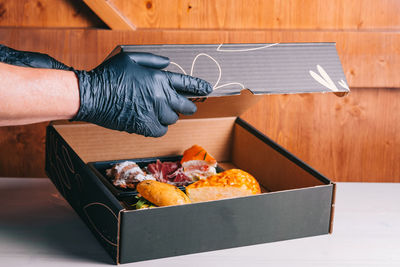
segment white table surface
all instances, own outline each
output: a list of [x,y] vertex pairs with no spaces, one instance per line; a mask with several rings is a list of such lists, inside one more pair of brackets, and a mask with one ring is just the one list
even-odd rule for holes
[[[127,264],[122,266],[149,266],[153,267],[206,266],[272,266],[276,267],[285,266],[323,267],[332,266],[396,266],[400,266],[400,184],[356,183],[338,183],[337,190],[334,229],[333,234],[231,249],[209,252]],[[0,178],[0,266],[105,266],[113,263],[107,254],[78,216],[58,193],[52,183],[46,179]]]

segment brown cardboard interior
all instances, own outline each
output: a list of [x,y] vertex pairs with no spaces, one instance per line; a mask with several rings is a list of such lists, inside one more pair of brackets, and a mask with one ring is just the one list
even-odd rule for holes
[[248,108],[256,104],[264,95],[254,95],[249,89],[245,89],[240,92],[240,95],[215,96],[213,97],[190,99],[195,102],[197,106],[197,110],[195,114],[189,116],[179,115],[180,119],[206,118],[219,117],[230,117],[234,116],[237,117],[244,113]]
[[156,157],[176,155],[182,154],[184,150],[195,144],[203,145],[217,160],[223,162],[230,161],[231,147],[235,117],[227,118],[200,119],[186,120],[180,120],[175,124],[170,126],[166,135],[160,138],[154,138],[106,129],[92,124],[84,124],[54,125],[55,128],[72,148],[81,158],[85,163],[98,161],[102,161],[135,158]]
[[317,179],[311,174],[293,162],[289,160],[280,153],[248,131],[239,125],[235,123],[232,157],[232,162],[240,168],[246,170],[257,178],[261,184],[265,186],[268,191],[276,191],[322,185],[325,183]]
[[206,148],[208,152],[214,156],[224,169],[237,167],[249,172],[257,178],[262,186],[269,191],[277,191],[321,185],[325,184],[275,150],[242,127],[235,123],[236,117],[228,117],[226,118],[189,119],[179,121],[174,125],[170,126],[167,134],[160,138],[151,138],[109,130],[95,125],[87,124],[54,125],[55,128],[85,163],[90,162],[123,159],[128,159],[175,155],[182,154],[184,150],[194,144],[198,144]]

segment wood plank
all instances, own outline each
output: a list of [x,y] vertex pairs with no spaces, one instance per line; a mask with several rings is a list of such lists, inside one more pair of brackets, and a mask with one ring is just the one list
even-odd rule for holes
[[107,0],[83,0],[89,7],[91,9],[95,12],[98,17],[108,25],[111,29],[116,30],[135,30],[136,28],[129,19],[124,16],[114,5],[114,4]]
[[48,123],[38,123],[40,124],[35,124],[23,126],[5,127],[0,127],[0,177],[4,176],[15,177],[45,177],[44,167],[45,151],[45,128]]
[[340,98],[330,94],[311,94],[267,96],[244,114],[243,118],[252,124],[258,129],[317,170],[336,181],[379,182],[400,182],[400,134],[400,102],[395,99],[400,99],[400,90],[396,89],[358,88],[353,90],[348,96]]
[[[396,0],[377,1],[373,0],[355,0],[351,1],[339,0],[334,1],[318,0],[294,0],[290,1],[270,0],[254,0],[250,4],[245,0],[131,0],[107,0],[107,3],[114,5],[126,18],[139,28],[157,28],[169,29],[173,28],[186,29],[262,29],[353,30],[400,30],[400,2]],[[0,0],[0,26],[25,27],[60,27],[69,28],[90,27],[103,28],[107,27],[82,1],[64,0]]]
[[252,43],[267,42],[273,43],[282,42],[336,42],[339,56],[343,64],[344,71],[350,87],[360,87],[365,88],[372,87],[387,88],[400,87],[400,76],[397,71],[400,67],[400,55],[398,51],[400,43],[400,32],[319,31],[282,31],[260,30],[247,31],[189,30],[138,30],[134,32],[126,31],[115,32],[104,30],[70,30],[62,31],[54,29],[16,29],[0,28],[0,42],[22,49],[33,50],[50,53],[60,60],[77,68],[88,68],[93,67],[100,63],[109,52],[118,44],[158,44],[177,43],[181,44],[190,43],[233,43],[248,42]]
[[30,27],[81,28],[89,27],[104,28],[108,28],[82,1],[60,0],[0,0],[0,26],[11,27]]
[[159,28],[170,29],[174,28],[187,29],[304,29],[313,30],[317,29],[334,30],[364,30],[368,29],[379,30],[400,30],[400,2],[396,0],[377,1],[373,0],[355,0],[351,1],[341,0],[330,1],[322,0],[293,0],[289,1],[273,0],[252,0],[251,3],[247,0],[133,0],[129,1],[123,0],[111,0],[128,17],[133,21],[138,28]]
[[[398,158],[400,151],[399,138],[400,116],[398,99],[400,91],[396,89],[382,89],[381,87],[400,87],[400,77],[393,71],[399,68],[399,32],[331,32],[309,31],[218,31],[156,30],[118,31],[86,30],[22,29],[0,28],[0,42],[21,49],[45,52],[68,64],[78,68],[90,69],[100,63],[116,44],[184,43],[273,42],[308,41],[338,41],[338,50],[348,79],[352,87],[372,86],[377,88],[356,88],[348,97],[340,98],[329,94],[277,96],[269,96],[245,114],[244,118],[253,124],[318,170],[337,181],[376,181],[395,182],[400,180],[400,168]],[[32,176],[43,175],[43,157],[44,124],[0,128],[0,176]],[[14,136],[23,133],[19,139]]]

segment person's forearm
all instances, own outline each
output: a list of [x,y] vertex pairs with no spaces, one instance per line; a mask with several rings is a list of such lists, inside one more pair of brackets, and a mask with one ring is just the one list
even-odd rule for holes
[[48,69],[38,69],[14,66],[0,62],[0,126],[26,124],[52,120],[65,119],[71,119],[77,112],[79,108],[79,91],[77,78],[72,71],[68,71]]

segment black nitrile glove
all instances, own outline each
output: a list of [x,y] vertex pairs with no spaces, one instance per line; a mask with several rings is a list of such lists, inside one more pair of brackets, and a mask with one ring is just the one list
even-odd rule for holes
[[18,66],[37,68],[59,69],[64,70],[72,70],[72,68],[67,66],[51,57],[49,55],[35,52],[31,52],[15,50],[6,46],[0,44],[0,62],[1,62]]
[[72,120],[91,122],[107,128],[139,134],[146,136],[159,137],[167,133],[167,125],[175,123],[178,118],[178,113],[189,115],[196,111],[196,105],[177,92],[194,94],[202,96],[209,94],[212,90],[211,84],[203,80],[186,75],[160,70],[169,65],[169,59],[148,53],[126,53],[122,52],[107,60],[91,71],[74,71],[78,77],[80,92],[80,107],[78,112]]
[[167,125],[175,123],[178,118],[177,112],[187,115],[193,114],[196,110],[196,105],[176,92],[180,92],[201,95],[206,95],[212,91],[211,85],[207,82],[193,77],[161,70],[169,65],[169,59],[148,53],[121,53],[111,58],[89,72],[76,70],[64,64],[45,54],[33,52],[19,51],[0,44],[0,62],[26,67],[68,70],[73,70],[79,79],[80,99],[80,107],[78,112],[72,120],[90,122],[108,128],[149,136],[159,137],[165,134],[167,130]]

